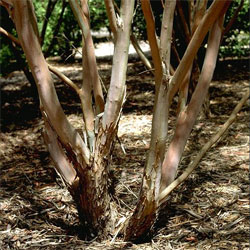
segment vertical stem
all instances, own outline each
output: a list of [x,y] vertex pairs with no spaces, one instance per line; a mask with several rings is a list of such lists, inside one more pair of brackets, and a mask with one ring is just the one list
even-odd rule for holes
[[76,149],[76,154],[83,160],[83,164],[89,163],[89,151],[80,136],[70,123],[64,113],[57,96],[51,75],[48,68],[47,63],[43,55],[39,41],[39,37],[36,19],[33,5],[31,0],[23,0],[21,1],[13,1],[13,7],[12,12],[14,21],[20,42],[25,54],[37,86],[41,102],[51,124],[63,143],[67,146],[69,144]]
[[153,61],[155,70],[155,78],[156,90],[160,88],[159,87],[162,81],[163,72],[161,56],[160,55],[160,51],[158,45],[155,28],[155,23],[153,13],[150,5],[150,1],[148,0],[141,0],[141,4],[145,20],[146,20],[147,34],[150,47]]
[[115,46],[111,76],[110,87],[108,92],[106,104],[102,122],[102,127],[103,131],[109,131],[105,137],[104,135],[102,145],[106,144],[104,148],[109,148],[117,126],[125,96],[125,85],[127,68],[128,58],[128,53],[130,37],[131,26],[133,14],[134,4],[134,0],[123,0],[121,3],[121,14],[117,23],[117,38]]
[[237,117],[237,114],[248,99],[250,94],[249,90],[248,88],[245,94],[234,109],[230,116],[220,129],[219,129],[217,133],[213,135],[211,139],[203,146],[198,154],[195,158],[188,166],[182,174],[168,186],[162,191],[159,197],[160,202],[159,200],[160,205],[161,205],[166,201],[169,194],[178,186],[185,181],[188,177],[198,165],[198,164],[202,158],[206,153],[222,136],[227,130],[232,123],[234,122]]
[[222,26],[224,18],[224,13],[222,12],[218,19],[214,24],[209,34],[208,45],[201,74],[196,88],[193,94],[190,102],[186,109],[182,111],[178,119],[174,136],[171,142],[166,155],[163,163],[162,170],[161,189],[163,189],[169,185],[174,179],[176,174],[177,168],[187,140],[190,134],[195,122],[209,87],[210,82],[211,82],[216,63],[220,42],[222,31]]
[[57,0],[49,0],[46,10],[45,16],[42,29],[41,34],[41,45],[43,45],[44,41],[44,39],[47,27],[49,20],[50,17],[52,13],[57,2]]
[[109,19],[109,23],[111,30],[113,34],[115,43],[116,43],[117,37],[117,22],[116,18],[114,5],[112,0],[105,0],[105,5],[108,18]]
[[[89,74],[90,79],[86,79],[91,82],[90,83],[93,89],[96,106],[96,113],[98,114],[103,112],[104,108],[104,101],[101,84],[99,78],[97,66],[94,49],[94,46],[90,30],[89,21],[88,17],[89,18],[87,2],[86,1],[82,1],[82,10],[77,1],[78,0],[69,0],[72,10],[75,16],[82,31],[83,35],[84,42],[84,46],[86,46],[86,60],[88,64],[89,65],[84,65],[88,67],[89,67]],[[86,15],[84,13],[85,11]]]
[[[106,10],[110,25],[111,30],[114,36],[114,43],[116,43],[117,35],[117,19],[115,13],[115,6],[116,8],[116,9],[120,16],[120,11],[117,5],[114,6],[114,4],[112,0],[105,0],[105,2]],[[151,64],[145,55],[140,47],[138,42],[134,35],[131,33],[130,39],[132,44],[138,55],[143,63],[147,68],[147,69],[151,70],[152,68]]]
[[163,18],[161,30],[160,43],[161,52],[162,60],[165,64],[166,69],[166,73],[169,78],[170,74],[170,61],[171,51],[172,33],[173,27],[174,13],[176,4],[176,0],[166,0],[163,14]]
[[83,81],[81,91],[82,98],[83,102],[84,118],[86,129],[88,137],[89,145],[91,152],[93,152],[95,147],[94,119],[94,111],[92,105],[92,89],[94,93],[95,102],[96,106],[96,114],[102,113],[104,109],[104,100],[100,81],[98,73],[93,41],[90,30],[88,6],[86,0],[81,0],[81,7],[79,6],[78,1],[74,0],[70,0],[70,5],[82,31],[83,46],[82,51],[83,56],[82,60],[83,70]]
[[205,15],[204,15],[191,40],[181,61],[175,72],[174,76],[171,78],[170,85],[170,91],[169,98],[170,102],[177,91],[185,76],[192,63],[195,56],[210,27],[211,27],[220,14],[223,9],[227,6],[230,1],[218,0],[214,0],[214,1],[207,11]]
[[[154,18],[149,1],[142,0],[141,2],[144,15],[147,25],[147,32],[152,54],[153,60],[155,67],[155,73],[156,91],[153,115],[151,138],[149,151],[147,157],[139,200],[135,209],[132,215],[125,224],[125,239],[133,240],[143,238],[154,222],[156,215],[156,210],[160,186],[161,172],[161,168],[164,157],[168,126],[168,111],[169,105],[167,95],[169,75],[165,78],[163,78],[162,57],[166,60],[167,69],[170,71],[170,56],[172,31],[173,15],[175,4],[172,5],[171,12],[167,12],[169,20],[167,22],[168,27],[167,35],[162,34],[162,37],[165,43],[162,46],[162,53],[166,53],[168,56],[161,55],[158,46],[155,30]],[[166,10],[169,7],[165,7]]]

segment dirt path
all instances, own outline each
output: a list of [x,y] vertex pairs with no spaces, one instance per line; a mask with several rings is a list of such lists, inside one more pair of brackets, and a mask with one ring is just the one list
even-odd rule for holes
[[[249,181],[248,177],[249,157],[249,104],[242,109],[237,120],[228,131],[225,137],[212,148],[201,162],[199,167],[186,182],[182,185],[171,195],[166,208],[162,210],[153,232],[152,239],[143,244],[137,245],[122,242],[118,237],[113,245],[109,242],[86,242],[80,236],[76,209],[69,194],[54,170],[41,136],[42,124],[38,106],[32,97],[33,90],[28,84],[21,72],[15,72],[11,78],[1,79],[1,90],[2,100],[0,154],[1,159],[0,176],[0,249],[249,249]],[[125,155],[118,142],[115,146],[112,159],[112,169],[117,180],[115,190],[118,197],[121,216],[126,216],[134,207],[139,190],[141,177],[145,159],[145,153],[149,145],[152,113],[154,87],[152,77],[138,61],[129,63],[127,84],[128,95],[119,129],[119,136],[125,149]],[[226,120],[248,86],[249,77],[247,60],[237,61],[232,60],[219,63],[210,91],[211,95],[211,110],[212,114],[210,119],[199,118],[189,140],[179,173],[183,170],[196,154],[201,147]],[[63,83],[56,81],[56,86],[60,100],[71,122],[78,128],[82,126],[80,106],[76,95],[69,89],[64,87]],[[75,81],[80,83],[80,64],[68,65],[56,65]],[[100,67],[100,73],[105,85],[110,81],[110,62],[101,62]],[[170,118],[170,129],[174,127],[174,108]]]

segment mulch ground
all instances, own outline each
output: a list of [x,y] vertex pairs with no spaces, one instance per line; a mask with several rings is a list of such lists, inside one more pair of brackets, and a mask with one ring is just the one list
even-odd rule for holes
[[[1,79],[1,100],[0,179],[0,249],[192,249],[249,249],[249,103],[245,105],[238,115],[236,122],[232,125],[224,137],[208,152],[192,175],[171,194],[166,205],[161,211],[153,231],[152,237],[142,244],[125,243],[118,237],[113,243],[109,240],[102,242],[93,241],[87,242],[81,235],[76,209],[69,193],[54,170],[41,135],[43,124],[34,90],[29,84],[21,72],[15,72],[8,77]],[[127,97],[118,133],[121,143],[117,142],[113,150],[111,166],[116,180],[115,191],[121,217],[126,217],[134,208],[140,187],[146,151],[149,145],[153,103],[154,85],[153,79],[140,62],[129,62],[127,85]],[[179,175],[200,149],[226,120],[249,85],[249,69],[248,60],[230,60],[219,61],[210,90],[210,102],[211,118],[200,116],[195,125],[180,166]],[[69,119],[76,128],[80,129],[82,125],[80,105],[76,95],[67,87],[55,78],[59,98]],[[75,82],[80,83],[81,77],[81,66],[77,63],[68,65],[52,62]],[[110,78],[110,61],[102,61],[99,65],[103,83],[107,85]],[[175,125],[175,109],[170,111],[170,135]]]

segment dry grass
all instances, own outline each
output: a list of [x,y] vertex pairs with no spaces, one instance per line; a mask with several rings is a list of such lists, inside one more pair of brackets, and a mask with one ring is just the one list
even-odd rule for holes
[[[105,242],[88,242],[83,239],[78,224],[77,211],[68,192],[54,171],[41,136],[42,123],[34,105],[29,98],[29,88],[22,74],[17,72],[11,78],[1,80],[2,86],[2,128],[0,146],[1,159],[0,174],[1,185],[0,194],[0,249],[249,249],[249,180],[248,176],[249,156],[249,104],[240,112],[237,120],[228,131],[226,137],[210,150],[190,178],[171,194],[165,208],[160,211],[159,217],[152,232],[152,237],[145,243],[137,245],[124,242],[118,238],[112,243],[110,239]],[[128,85],[128,97],[121,120],[118,134],[123,145],[116,143],[113,151],[111,166],[117,181],[115,188],[120,216],[125,217],[135,206],[140,186],[146,151],[149,146],[153,97],[153,86],[150,74],[137,75],[143,70],[142,64],[135,63],[129,68]],[[248,72],[239,66],[236,76],[229,71],[221,78],[220,70],[228,66],[225,62],[219,69],[211,88],[211,107],[212,115],[209,120],[201,117],[197,122],[187,146],[180,168],[180,173],[203,145],[226,119],[248,85]],[[62,84],[58,82],[57,86],[61,100],[71,122],[79,129],[82,125],[80,111],[75,95],[61,89]],[[101,64],[101,74],[105,84],[110,77],[108,64]],[[76,66],[76,74],[68,72],[74,78],[79,81],[79,72]],[[174,127],[175,120],[173,115],[170,120],[170,130]],[[67,100],[73,100],[68,106]],[[22,114],[28,110],[30,114]],[[170,114],[175,114],[173,109]],[[66,70],[65,66],[61,68]]]

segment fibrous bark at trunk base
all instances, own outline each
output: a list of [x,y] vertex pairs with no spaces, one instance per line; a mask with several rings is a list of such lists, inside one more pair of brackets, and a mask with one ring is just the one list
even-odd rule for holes
[[[109,159],[103,156],[103,152],[101,148],[95,155],[95,156],[90,159],[90,163],[86,164],[81,161],[81,157],[77,157],[73,150],[69,145],[65,145],[57,138],[57,143],[62,147],[68,162],[76,170],[76,174],[73,180],[67,182],[67,176],[69,180],[69,174],[65,176],[65,172],[62,172],[63,165],[57,165],[58,162],[54,156],[55,155],[54,151],[56,146],[50,147],[48,139],[44,140],[47,144],[51,155],[57,169],[65,181],[65,183],[77,206],[79,220],[83,229],[82,236],[88,239],[92,239],[94,237],[101,239],[107,238],[108,235],[112,235],[114,230],[114,221],[116,217],[116,211],[111,200],[110,185],[111,187],[109,172]],[[47,133],[49,132],[47,127]]]
[[136,206],[136,208],[132,215],[128,220],[125,225],[124,230],[124,237],[126,241],[132,241],[136,243],[138,243],[144,241],[150,233],[150,231],[155,221],[157,214],[156,215],[157,211],[156,212],[157,206],[155,201],[153,201],[149,200],[148,197],[144,196],[141,195],[139,201],[137,202],[141,204],[140,206]]

